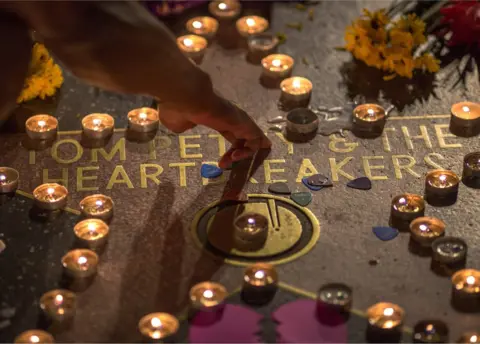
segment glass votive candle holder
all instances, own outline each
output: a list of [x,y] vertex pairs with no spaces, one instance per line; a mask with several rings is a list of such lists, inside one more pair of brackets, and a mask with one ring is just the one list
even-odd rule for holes
[[93,276],[97,273],[97,269],[99,260],[98,255],[94,251],[87,249],[75,249],[68,252],[63,256],[61,261],[66,275],[72,278],[80,278],[78,279],[87,278]]
[[39,114],[26,119],[25,126],[26,132],[30,139],[35,140],[51,140],[55,138],[57,134],[58,121],[55,117],[45,114]]
[[55,183],[46,183],[41,185],[34,189],[33,193],[34,199],[34,203],[38,208],[51,211],[61,209],[65,207],[67,202],[68,190],[63,186],[59,184]]
[[396,228],[400,230],[409,230],[410,222],[419,217],[423,217],[425,210],[425,203],[423,199],[420,195],[414,194],[406,193],[395,196],[392,200],[391,205],[391,216],[390,218],[392,227]]
[[272,264],[264,263],[256,263],[247,267],[244,272],[242,290],[241,294],[244,301],[249,304],[266,304],[272,300],[276,293],[278,285],[278,274],[275,268]]
[[279,43],[278,38],[273,34],[265,32],[259,34],[253,35],[248,37],[247,41],[248,49],[248,60],[253,63],[260,63],[262,59],[269,55],[274,53]]
[[170,314],[166,313],[150,313],[141,318],[138,324],[138,328],[140,332],[146,341],[150,341],[173,342],[173,337],[177,334],[179,327],[179,323],[178,319],[174,316]]
[[0,167],[0,194],[6,194],[14,192],[18,187],[19,178],[19,174],[18,171],[12,168],[6,167]]
[[95,194],[86,197],[80,201],[80,208],[83,215],[88,218],[94,218],[103,220],[107,221],[113,216],[114,208],[114,204],[113,200],[109,197],[105,195],[101,194]]
[[465,101],[454,104],[451,108],[450,130],[454,135],[468,137],[474,136],[480,133],[480,103],[477,103]]
[[410,224],[410,229],[411,239],[420,245],[424,247],[430,248],[433,242],[437,239],[445,235],[445,223],[438,218],[430,217],[420,217],[413,220]]
[[262,65],[262,77],[266,78],[275,79],[285,79],[291,75],[294,64],[294,59],[288,55],[282,54],[271,54],[262,59],[261,63]]
[[82,119],[82,123],[83,133],[87,138],[98,140],[104,139],[109,137],[113,134],[114,128],[114,118],[108,114],[100,113],[94,113],[86,116]]
[[107,243],[109,232],[109,227],[106,223],[99,219],[86,219],[76,224],[74,228],[74,232],[77,239],[81,246],[95,251],[101,251]]
[[460,338],[456,341],[456,343],[471,344],[476,344],[480,343],[480,332],[476,332],[472,331],[471,332],[467,332],[462,334]]
[[368,324],[367,333],[367,340],[375,342],[397,342],[401,336],[401,331],[403,326],[405,314],[404,310],[399,306],[395,304],[386,302],[380,302],[368,308],[367,313]]
[[57,289],[44,293],[40,299],[40,309],[42,310],[43,314],[47,320],[55,324],[61,324],[65,325],[69,324],[75,315],[76,309],[76,295],[72,292],[68,290],[62,289]]
[[247,212],[239,215],[234,220],[234,235],[236,247],[240,249],[257,249],[263,246],[268,238],[269,224],[269,220],[263,215],[256,213]]
[[206,39],[200,36],[196,35],[185,35],[177,38],[177,45],[182,52],[189,58],[190,58],[196,62],[200,62],[203,58],[205,54],[208,43]]
[[317,293],[317,315],[321,317],[323,321],[325,316],[327,317],[333,313],[346,315],[350,312],[353,302],[353,290],[348,286],[344,284],[340,283],[329,283],[321,286]]
[[200,36],[205,38],[210,39],[214,37],[218,29],[219,24],[217,20],[211,17],[205,16],[198,16],[200,17],[195,17],[187,21],[186,26],[187,31],[192,34]]
[[368,103],[366,104],[361,104],[354,108],[353,113],[353,126],[352,131],[356,136],[363,137],[375,137],[380,135],[383,131],[386,121],[386,111],[381,105]]
[[431,319],[433,320],[424,320],[420,321],[414,326],[413,331],[413,343],[449,343],[449,330],[447,324],[440,320]]
[[264,18],[259,16],[251,15],[252,16],[247,16],[237,19],[236,26],[237,30],[242,37],[247,37],[261,33],[267,30],[269,26],[268,20]]
[[438,274],[444,276],[450,276],[455,272],[465,267],[468,249],[467,243],[461,238],[449,236],[445,236],[437,239],[432,243],[432,254],[431,269]]
[[225,300],[228,295],[226,288],[222,285],[218,283],[208,281],[206,282],[202,282],[195,285],[191,288],[189,293],[192,319],[191,323],[203,326],[210,325],[218,321],[222,317],[225,304]]
[[25,331],[20,334],[15,338],[14,343],[23,344],[37,344],[35,343],[48,344],[55,343],[53,336],[49,333],[45,331],[37,329],[32,329],[34,330],[29,330]]
[[480,188],[480,152],[474,152],[467,154],[464,158],[463,163],[462,182],[466,185],[473,188]]
[[298,108],[292,110],[287,114],[286,119],[286,131],[285,135],[288,141],[295,142],[305,142],[310,140],[314,138],[317,134],[319,122],[318,116],[312,111],[306,108]]
[[459,187],[460,179],[453,171],[440,169],[430,171],[426,174],[425,183],[425,200],[431,205],[437,206],[450,205],[455,203],[457,199]]
[[157,131],[159,124],[159,115],[157,110],[150,108],[144,107],[142,108],[134,109],[129,112],[128,115],[129,129],[136,132],[145,133],[150,132]]
[[309,104],[311,96],[313,86],[310,80],[306,78],[302,77],[291,77],[283,80],[280,84],[281,93],[280,100],[282,104],[288,108],[306,107]]
[[240,2],[236,0],[227,0],[223,1],[219,0],[209,2],[209,12],[215,17],[222,20],[235,19],[240,13],[242,8]]
[[480,271],[473,269],[463,269],[456,272],[451,278],[452,286],[452,304],[457,309],[464,312],[478,312],[480,309]]

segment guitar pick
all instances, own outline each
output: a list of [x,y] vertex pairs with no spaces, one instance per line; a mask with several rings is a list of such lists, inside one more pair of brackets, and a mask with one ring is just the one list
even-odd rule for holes
[[369,178],[365,177],[361,177],[350,181],[347,185],[348,187],[361,190],[370,190],[372,186],[372,184]]
[[309,189],[313,191],[318,191],[322,189],[324,187],[322,186],[317,186],[313,185],[308,182],[308,178],[307,177],[303,177],[305,178],[302,178],[302,183]]
[[373,227],[373,232],[376,236],[379,239],[383,241],[388,241],[394,239],[399,233],[398,229],[391,227],[384,227],[378,226],[380,227]]
[[309,184],[315,186],[321,186],[325,187],[329,186],[333,186],[333,184],[328,177],[325,176],[321,174],[316,174],[306,178],[307,179]]
[[282,182],[277,182],[270,185],[269,184],[268,191],[275,194],[284,194],[288,195],[292,193],[291,192],[287,184]]
[[219,177],[224,172],[218,167],[213,165],[207,164],[203,164],[201,167],[201,176],[205,178],[210,178],[210,179]]
[[312,194],[309,192],[294,192],[296,193],[292,193],[290,197],[296,203],[301,206],[307,206],[312,200]]

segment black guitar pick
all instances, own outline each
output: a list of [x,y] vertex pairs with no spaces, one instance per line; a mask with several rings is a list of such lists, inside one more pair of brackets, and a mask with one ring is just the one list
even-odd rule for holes
[[372,184],[369,178],[365,177],[361,177],[350,181],[347,185],[348,187],[361,190],[369,190],[372,188]]
[[274,183],[269,186],[268,191],[275,194],[279,194],[290,195],[291,193],[291,192],[287,184],[282,182],[276,182],[278,183]]
[[313,186],[321,186],[326,187],[333,186],[333,184],[329,178],[321,174],[316,174],[307,178],[308,185],[309,184]]

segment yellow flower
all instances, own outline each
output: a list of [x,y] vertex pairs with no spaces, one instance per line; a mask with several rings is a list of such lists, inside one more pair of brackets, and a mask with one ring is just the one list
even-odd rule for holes
[[434,73],[439,71],[440,67],[440,61],[433,56],[432,54],[426,53],[421,56],[415,59],[415,68],[419,69],[426,70],[431,73]]
[[386,41],[387,37],[386,27],[390,20],[386,14],[384,9],[378,10],[380,11],[371,12],[364,8],[363,13],[363,17],[357,20],[357,25],[364,30],[374,43],[383,43]]
[[409,14],[402,17],[395,22],[392,31],[400,30],[401,31],[410,33],[412,35],[414,44],[417,46],[426,42],[426,38],[424,34],[425,30],[425,23],[419,18],[414,14]]
[[378,27],[382,27],[384,28],[390,21],[390,20],[386,13],[385,9],[381,9],[377,11],[373,12],[371,12],[367,9],[363,9],[363,12],[364,16],[368,18],[371,22],[372,28],[377,29]]
[[399,30],[391,30],[390,33],[390,41],[393,47],[400,48],[400,50],[404,50],[405,55],[406,54],[411,54],[411,50],[413,49],[414,40],[412,34],[408,32],[404,32]]
[[410,79],[413,77],[414,63],[413,59],[408,57],[403,57],[401,58],[393,61],[393,68],[394,72],[400,76],[406,77]]
[[360,29],[356,23],[352,23],[352,25],[348,26],[345,33],[345,37],[346,44],[345,49],[352,52],[355,48],[357,45],[359,41],[364,35],[364,31]]

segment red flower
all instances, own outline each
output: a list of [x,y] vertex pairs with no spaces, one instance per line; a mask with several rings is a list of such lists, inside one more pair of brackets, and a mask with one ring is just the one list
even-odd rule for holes
[[448,42],[449,46],[465,45],[469,46],[478,45],[480,48],[480,2],[478,1],[452,0],[450,4],[440,10],[443,15],[443,23],[447,23],[452,34],[452,35]]

